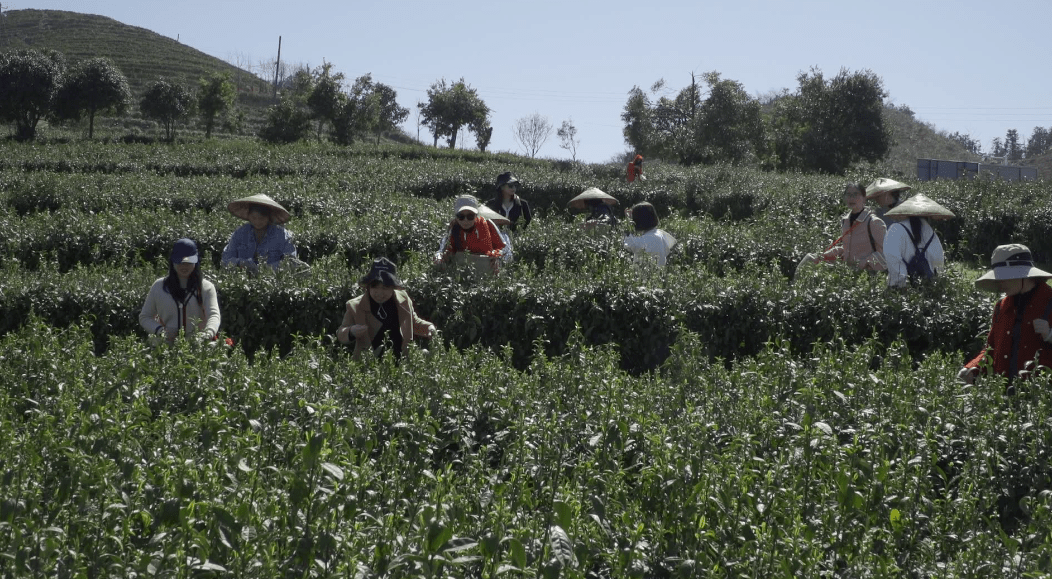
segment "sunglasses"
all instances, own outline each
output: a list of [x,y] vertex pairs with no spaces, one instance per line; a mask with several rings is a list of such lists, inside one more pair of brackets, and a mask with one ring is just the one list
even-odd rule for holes
[[502,187],[512,188],[513,189],[517,187],[517,184],[513,183],[505,183],[507,184],[503,184]]
[[459,220],[474,220],[475,216],[474,214],[470,213],[460,213],[455,217]]

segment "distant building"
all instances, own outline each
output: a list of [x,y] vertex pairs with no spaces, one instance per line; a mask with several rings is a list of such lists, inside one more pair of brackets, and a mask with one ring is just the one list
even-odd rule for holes
[[917,159],[917,180],[926,181],[940,179],[972,179],[979,175],[1012,181],[1035,181],[1038,175],[1036,168],[984,163],[940,160],[930,159]]

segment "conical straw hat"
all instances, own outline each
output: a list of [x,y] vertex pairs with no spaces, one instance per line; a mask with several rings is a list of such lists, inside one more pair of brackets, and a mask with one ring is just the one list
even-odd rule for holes
[[482,204],[478,208],[478,214],[481,216],[486,218],[499,227],[511,224],[508,218]]
[[267,195],[263,194],[257,194],[230,202],[227,207],[231,214],[244,220],[248,219],[249,208],[254,205],[264,206],[270,208],[271,214],[272,222],[276,224],[283,224],[291,218],[290,213],[283,207]]
[[865,187],[866,195],[866,199],[872,199],[877,196],[886,192],[901,191],[909,191],[911,187],[900,182],[886,178],[878,178]]
[[575,197],[568,202],[569,206],[576,209],[586,209],[586,201],[596,199],[600,200],[609,205],[614,205],[618,203],[617,199],[595,187],[591,187]]
[[922,217],[933,219],[946,219],[955,217],[954,213],[939,204],[933,200],[922,194],[917,194],[885,213],[885,217],[901,219],[913,216]]

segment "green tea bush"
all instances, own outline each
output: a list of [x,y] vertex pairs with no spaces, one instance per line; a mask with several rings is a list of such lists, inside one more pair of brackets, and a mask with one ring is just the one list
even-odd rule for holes
[[[285,357],[259,355],[251,362],[238,350],[181,340],[173,347],[152,348],[132,336],[115,340],[106,355],[93,354],[90,331],[76,325],[62,332],[33,320],[0,342],[0,421],[2,482],[0,568],[6,574],[177,573],[323,576],[337,574],[470,576],[506,572],[610,576],[693,576],[711,569],[752,576],[947,574],[1003,577],[1036,574],[1047,567],[1050,515],[1047,425],[1052,403],[1047,388],[1035,388],[1008,398],[998,379],[961,387],[951,379],[959,361],[935,354],[915,367],[903,344],[847,346],[837,340],[817,345],[801,359],[780,341],[726,367],[696,357],[697,337],[679,341],[658,374],[623,374],[611,348],[590,348],[571,335],[565,357],[536,356],[525,373],[510,368],[507,356],[476,348],[415,350],[397,367],[389,358],[357,363],[314,340],[299,340]],[[879,353],[888,361],[875,371],[869,361]]]
[[[477,343],[498,350],[510,346],[516,368],[526,368],[539,341],[548,355],[563,355],[570,334],[577,329],[589,345],[614,344],[621,354],[623,367],[636,373],[657,367],[684,330],[699,336],[704,346],[697,352],[707,358],[730,360],[756,354],[767,342],[785,337],[801,348],[839,336],[854,345],[874,337],[886,345],[903,335],[912,355],[919,358],[934,352],[978,351],[980,335],[988,323],[992,296],[978,292],[969,279],[952,271],[937,281],[908,292],[888,291],[882,278],[835,267],[817,267],[790,283],[776,267],[753,264],[717,275],[700,268],[673,267],[648,276],[623,255],[588,252],[585,260],[569,264],[551,264],[543,269],[522,263],[496,278],[478,281],[462,278],[455,272],[433,271],[428,259],[402,261],[400,271],[421,316],[437,324],[447,342],[463,349]],[[349,270],[347,260],[337,254],[316,260],[306,278],[286,274],[248,278],[242,270],[205,270],[217,285],[225,332],[250,354],[261,348],[288,352],[296,335],[311,336],[334,334],[343,315],[343,304],[359,291],[355,285],[376,253],[363,253]],[[52,325],[66,327],[89,315],[97,344],[103,349],[112,336],[138,331],[137,315],[150,283],[165,273],[162,260],[155,268],[85,267],[58,276],[54,261],[36,273],[9,268],[0,289],[0,313],[5,321],[0,331],[17,329],[31,310]]]

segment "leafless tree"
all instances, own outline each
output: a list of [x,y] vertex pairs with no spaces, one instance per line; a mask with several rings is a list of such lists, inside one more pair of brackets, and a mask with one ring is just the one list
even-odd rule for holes
[[234,79],[237,92],[240,93],[242,89],[242,74],[246,72],[252,74],[252,66],[251,59],[243,52],[238,51],[230,54],[227,59],[227,62],[237,68],[237,72]]
[[568,151],[571,155],[572,160],[576,163],[576,151],[581,141],[576,138],[577,134],[577,129],[571,118],[563,121],[557,132],[560,142],[560,147]]
[[520,118],[513,127],[513,136],[522,146],[532,159],[539,150],[548,139],[552,131],[553,127],[548,118],[535,112],[534,114],[527,117]]
[[268,60],[260,60],[257,65],[257,69],[268,83],[272,83],[276,79],[278,87],[285,87],[289,80],[299,72],[304,71],[309,74],[311,70],[309,64],[299,63],[293,64],[284,60],[279,63],[276,57]]

